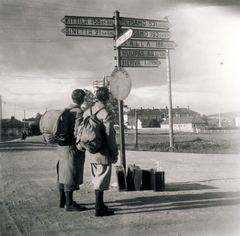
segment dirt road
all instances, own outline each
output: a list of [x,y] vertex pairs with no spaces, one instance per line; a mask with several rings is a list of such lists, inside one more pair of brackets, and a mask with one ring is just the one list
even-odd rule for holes
[[29,235],[33,236],[40,235],[84,235],[126,236],[167,235],[190,236],[197,235],[236,236],[240,234],[240,155],[234,155],[194,154],[126,151],[126,157],[127,165],[131,163],[139,166],[143,169],[155,168],[158,160],[166,174],[166,192],[143,191],[123,192],[118,191],[115,171],[112,176],[111,189],[105,193],[105,201],[109,207],[115,209],[115,215],[110,217],[94,217],[94,195],[90,179],[88,158],[86,162],[85,181],[80,190],[73,195],[78,203],[85,204],[88,210],[84,212],[66,212],[58,207],[58,192],[55,185],[55,167],[57,160],[55,147],[45,145],[36,138],[28,138],[24,141],[19,140],[0,144],[0,235]]

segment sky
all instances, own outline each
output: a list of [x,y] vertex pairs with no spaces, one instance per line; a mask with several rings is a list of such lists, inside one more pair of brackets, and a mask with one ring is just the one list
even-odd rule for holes
[[[238,111],[240,102],[240,77],[240,1],[234,0],[205,1],[201,0],[189,1],[177,0],[69,0],[62,1],[56,0],[0,0],[0,95],[2,99],[2,118],[9,118],[13,116],[20,120],[35,117],[37,113],[43,114],[46,109],[60,109],[66,107],[71,101],[71,94],[74,89],[81,88],[93,90],[93,81],[102,81],[103,75],[111,75],[116,65],[115,41],[111,38],[77,37],[66,36],[61,30],[66,26],[60,20],[65,16],[113,17],[115,11],[120,11],[120,17],[128,17],[142,19],[163,20],[166,15],[172,26],[169,30],[172,35],[170,39],[178,45],[174,50],[170,50],[171,94],[173,107],[189,108],[201,114],[209,115],[224,112]],[[165,59],[159,59],[162,63],[156,68],[125,68],[130,76],[132,86],[129,96],[124,100],[124,104],[133,109],[148,108],[164,108],[169,105],[169,90],[167,76],[168,67]]]

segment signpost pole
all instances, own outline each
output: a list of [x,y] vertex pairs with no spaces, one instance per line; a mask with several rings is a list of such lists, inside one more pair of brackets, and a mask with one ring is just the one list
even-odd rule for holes
[[167,73],[168,89],[169,106],[168,112],[169,116],[169,128],[170,144],[169,151],[173,151],[174,147],[173,134],[173,126],[172,109],[172,102],[171,85],[171,76],[170,59],[170,53],[168,48],[167,53],[166,61],[167,65]]
[[[120,162],[126,170],[125,149],[125,146],[124,131],[123,111],[123,102],[122,100],[118,100],[119,119],[119,126],[120,144]],[[117,10],[115,13],[115,25],[116,37],[115,42],[120,35],[120,23],[119,25],[120,18],[120,14]],[[116,47],[117,53],[117,66],[120,67],[120,48],[118,47]]]
[[2,142],[2,98],[0,94],[0,142]]
[[139,110],[135,109],[135,148],[139,147],[138,146],[138,111]]

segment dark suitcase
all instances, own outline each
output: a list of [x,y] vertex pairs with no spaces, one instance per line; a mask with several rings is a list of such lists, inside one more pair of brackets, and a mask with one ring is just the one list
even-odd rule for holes
[[133,164],[134,165],[130,164],[128,166],[126,181],[127,181],[127,187],[128,191],[140,190],[141,188],[142,175],[142,171],[140,167]]
[[152,185],[151,187],[152,183],[151,185],[152,179],[152,171],[150,170],[143,170],[142,173],[142,190],[152,190]]
[[155,191],[165,191],[165,173],[166,172],[162,171],[151,170],[151,189]]
[[125,168],[121,165],[117,166],[116,167],[116,173],[117,177],[118,189],[120,191],[125,191],[127,190],[126,177]]

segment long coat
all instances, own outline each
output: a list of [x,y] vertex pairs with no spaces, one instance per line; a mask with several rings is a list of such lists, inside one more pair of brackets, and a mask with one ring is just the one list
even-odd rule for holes
[[[104,165],[108,165],[112,164],[112,160],[118,156],[118,149],[116,141],[115,134],[113,119],[112,113],[110,111],[104,104],[98,101],[95,104],[92,108],[92,112],[93,114],[100,110],[97,114],[98,120],[102,121],[105,132],[103,140],[104,140],[103,146],[102,146],[96,154],[93,154],[89,153],[90,163],[95,163]],[[84,112],[83,117],[87,117],[90,113],[90,109],[88,109],[88,110]],[[101,110],[99,109],[104,108]]]
[[79,106],[75,104],[70,104],[68,108],[70,108],[69,126],[70,134],[69,142],[66,144],[59,144],[57,149],[57,153],[59,157],[59,162],[58,160],[57,167],[58,181],[63,184],[77,186],[83,183],[84,166],[85,160],[85,152],[79,151],[76,147],[75,143],[76,139],[74,135],[74,128],[78,126],[78,123],[75,123],[75,122],[77,118],[77,122],[81,122],[81,119],[83,112]]

